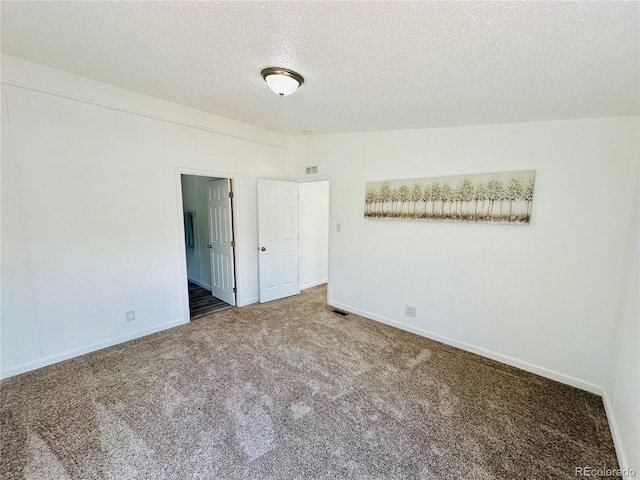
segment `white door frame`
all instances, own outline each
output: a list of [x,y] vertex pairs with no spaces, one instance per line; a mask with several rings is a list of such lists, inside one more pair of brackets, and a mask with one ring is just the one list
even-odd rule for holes
[[[332,227],[333,223],[332,208],[332,188],[333,184],[332,179],[332,175],[315,175],[309,176],[299,177],[293,181],[300,183],[307,183],[323,181],[329,181],[329,202],[328,209],[329,207],[328,244],[328,255],[327,288],[327,302],[329,302],[331,298],[331,263],[332,241]],[[300,270],[297,275],[300,276]]]
[[242,306],[245,304],[238,299],[243,298],[244,288],[242,281],[242,276],[238,274],[243,263],[242,253],[244,252],[244,247],[243,243],[237,234],[238,230],[238,214],[240,202],[238,192],[238,175],[234,173],[181,167],[175,167],[176,198],[177,206],[179,242],[179,253],[181,269],[183,307],[185,322],[190,321],[190,310],[189,305],[188,282],[185,242],[182,187],[181,175],[190,175],[217,178],[227,178],[231,180],[234,194],[232,205],[232,226],[234,234],[235,246],[235,262],[234,273],[237,290],[236,295],[236,306]]

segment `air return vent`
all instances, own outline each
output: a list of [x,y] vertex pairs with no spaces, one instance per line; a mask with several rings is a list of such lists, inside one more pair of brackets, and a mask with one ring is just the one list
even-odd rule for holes
[[317,166],[307,166],[306,169],[306,175],[318,174],[317,173]]

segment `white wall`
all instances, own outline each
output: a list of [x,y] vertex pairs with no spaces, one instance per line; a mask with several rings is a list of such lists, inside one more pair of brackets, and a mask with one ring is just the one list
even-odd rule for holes
[[[239,304],[257,302],[257,229],[255,187],[257,178],[289,178],[290,169],[287,137],[14,58],[2,56],[2,345],[1,360],[2,376],[8,376],[188,321],[183,273],[182,212],[178,205],[177,168],[220,173],[237,179],[237,235]],[[124,317],[127,310],[136,310],[136,321],[127,323]]]
[[638,184],[636,179],[634,206],[631,218],[631,228],[627,243],[626,254],[628,261],[625,268],[617,313],[617,322],[614,326],[614,337],[611,352],[611,357],[607,374],[606,393],[605,397],[609,418],[621,465],[634,470],[640,476],[640,324],[640,294],[639,269],[640,265],[639,206]]
[[[320,173],[332,175],[332,212],[329,299],[332,305],[410,330],[600,394],[607,375],[608,356],[625,258],[624,246],[628,233],[635,167],[638,161],[638,117],[612,118],[358,134],[299,137],[294,142],[295,177],[303,177],[305,165],[318,165]],[[507,171],[534,168],[537,172],[531,224],[526,226],[363,219],[365,181]],[[404,316],[405,303],[417,306],[417,318]],[[342,232],[335,232],[335,223],[341,223]]]
[[212,179],[208,177],[189,175],[181,175],[183,207],[184,212],[196,212],[196,216],[192,216],[193,228],[194,246],[186,249],[187,273],[189,280],[210,290],[211,286],[211,255],[207,247],[209,236],[208,193],[209,183]]
[[328,272],[328,259],[329,253],[328,249],[329,207],[329,180],[314,182],[304,182],[299,184],[299,218],[300,240],[299,244],[300,250],[300,288],[304,289],[319,285],[327,282]]

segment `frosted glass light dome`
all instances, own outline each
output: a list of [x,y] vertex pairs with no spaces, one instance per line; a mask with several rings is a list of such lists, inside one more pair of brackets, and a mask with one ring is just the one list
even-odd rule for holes
[[304,81],[303,77],[297,73],[286,69],[274,67],[262,69],[262,74],[263,78],[267,83],[271,90],[281,96],[291,95]]

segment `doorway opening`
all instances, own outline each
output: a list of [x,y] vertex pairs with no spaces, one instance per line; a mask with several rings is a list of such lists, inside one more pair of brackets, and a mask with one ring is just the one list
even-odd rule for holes
[[238,305],[236,297],[237,292],[235,270],[235,243],[233,210],[233,181],[229,178],[210,177],[199,175],[181,174],[183,221],[185,245],[186,268],[188,287],[189,315],[191,320]]
[[299,182],[300,254],[300,289],[303,290],[328,283],[329,275],[329,246],[330,210],[330,179],[320,179],[308,180]]
[[259,302],[263,303],[298,294],[303,290],[314,287],[325,288],[329,298],[330,290],[329,280],[330,224],[330,178],[326,176],[318,176],[311,179],[300,179],[293,181],[258,179],[258,252],[259,274]]

